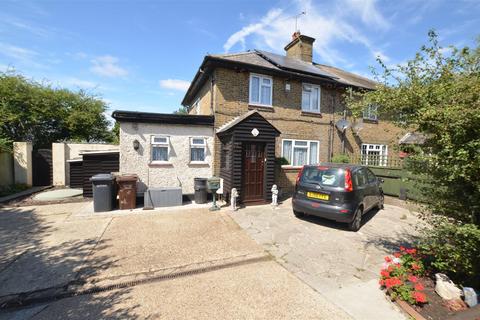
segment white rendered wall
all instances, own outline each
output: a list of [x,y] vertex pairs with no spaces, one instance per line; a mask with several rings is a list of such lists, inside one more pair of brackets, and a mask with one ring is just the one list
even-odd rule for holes
[[[181,186],[183,194],[194,194],[194,177],[201,177],[207,178],[212,176],[213,142],[213,127],[209,126],[154,124],[122,122],[120,125],[120,173],[124,174],[129,173],[133,173],[138,175],[140,181],[137,186],[139,192],[145,191],[147,187],[166,187]],[[169,164],[151,164],[151,147],[150,143],[152,135],[161,135],[170,137],[170,143]],[[205,160],[206,164],[190,164],[190,137],[205,137],[207,140],[207,147]],[[133,144],[133,140],[138,140],[140,144],[140,148],[134,151]]]

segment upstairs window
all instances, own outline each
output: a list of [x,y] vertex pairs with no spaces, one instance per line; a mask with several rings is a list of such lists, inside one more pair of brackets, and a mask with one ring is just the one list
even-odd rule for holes
[[272,106],[272,89],[273,81],[271,77],[255,74],[250,74],[249,97],[249,103],[253,105],[268,106]]
[[282,155],[291,165],[296,166],[301,166],[309,164],[313,164],[318,163],[319,148],[318,147],[319,141],[297,140],[282,140]]
[[193,162],[205,162],[206,148],[206,139],[202,137],[194,137],[190,139],[190,161]]
[[151,145],[152,153],[151,157],[152,162],[168,162],[169,160],[169,154],[170,144],[169,137],[165,136],[152,136],[151,139]]
[[320,86],[313,85],[309,84],[303,84],[302,87],[302,111],[308,112],[319,113],[320,113],[320,104],[321,90]]
[[376,121],[378,120],[377,115],[378,106],[376,105],[370,105],[366,107],[363,112],[363,119],[371,120]]

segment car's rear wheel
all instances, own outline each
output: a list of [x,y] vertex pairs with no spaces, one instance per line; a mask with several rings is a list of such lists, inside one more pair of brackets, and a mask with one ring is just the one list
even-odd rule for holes
[[300,218],[304,216],[304,213],[294,210],[293,211],[294,215],[298,218]]
[[361,207],[360,207],[356,210],[354,218],[348,225],[348,229],[351,231],[355,231],[355,232],[359,230],[361,226],[362,214],[363,211]]

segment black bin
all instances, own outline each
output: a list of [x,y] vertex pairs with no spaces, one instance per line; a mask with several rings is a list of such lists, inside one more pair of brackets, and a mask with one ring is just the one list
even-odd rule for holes
[[194,195],[194,199],[195,203],[199,204],[203,204],[207,202],[207,178],[194,178],[194,188],[195,192]]
[[90,180],[92,183],[93,198],[94,204],[94,212],[103,212],[112,210],[115,196],[114,185],[114,176],[111,174],[98,174],[91,177]]

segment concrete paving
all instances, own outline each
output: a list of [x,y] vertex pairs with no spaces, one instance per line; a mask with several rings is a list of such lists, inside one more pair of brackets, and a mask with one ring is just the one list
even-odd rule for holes
[[67,199],[73,197],[80,196],[84,193],[82,189],[74,189],[67,188],[63,189],[59,189],[50,191],[45,191],[35,195],[32,200],[39,201],[50,201]]
[[[144,211],[117,215],[76,214],[84,211],[85,203],[64,204],[0,209],[0,247],[2,251],[0,265],[0,305],[17,294],[27,305],[19,309],[0,310],[0,319],[70,319],[129,318],[152,319],[156,318],[235,319],[267,318],[272,319],[350,319],[346,313],[285,269],[257,244],[224,212],[209,212],[206,208]],[[31,296],[45,299],[34,304]],[[71,292],[80,295],[67,298]],[[96,293],[85,291],[94,288]]]
[[356,319],[387,319],[398,320],[405,319],[404,315],[391,303],[386,299],[384,293],[378,288],[378,276],[385,255],[390,254],[400,246],[411,243],[415,235],[415,227],[419,222],[415,213],[396,206],[386,205],[384,210],[371,212],[364,216],[362,228],[357,232],[349,232],[344,225],[315,217],[300,219],[294,217],[289,199],[277,208],[267,206],[248,207],[229,214],[255,241],[263,246],[280,263],[300,279],[322,294]]

